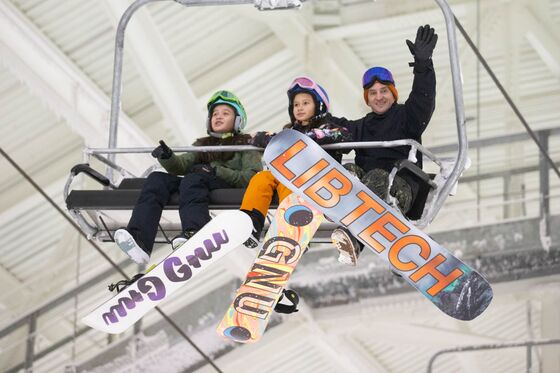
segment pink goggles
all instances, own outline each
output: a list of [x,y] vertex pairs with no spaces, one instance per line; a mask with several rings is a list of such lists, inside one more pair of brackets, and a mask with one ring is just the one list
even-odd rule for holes
[[311,90],[315,95],[317,99],[323,103],[328,111],[330,111],[330,103],[328,95],[324,89],[314,81],[310,78],[305,76],[299,76],[301,77],[296,77],[288,89],[288,93],[298,88],[298,87],[304,90]]

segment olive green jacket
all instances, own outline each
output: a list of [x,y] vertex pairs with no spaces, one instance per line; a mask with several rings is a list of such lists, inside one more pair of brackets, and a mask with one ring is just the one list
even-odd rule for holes
[[[247,186],[252,176],[262,170],[261,153],[257,151],[246,151],[242,152],[236,152],[232,158],[226,161],[213,161],[209,163],[216,170],[216,176],[222,179],[228,183],[233,187],[238,188],[243,188]],[[187,174],[196,161],[196,153],[185,153],[178,155],[174,154],[168,159],[160,159],[159,162],[165,168],[168,173],[176,175],[183,175]]]

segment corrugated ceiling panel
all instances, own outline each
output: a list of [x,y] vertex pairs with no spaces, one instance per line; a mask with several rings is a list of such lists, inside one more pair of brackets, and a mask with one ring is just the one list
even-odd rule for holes
[[[189,81],[200,79],[202,74],[212,74],[212,70],[228,65],[230,60],[245,52],[264,37],[271,34],[270,30],[264,25],[258,22],[252,22],[236,13],[233,7],[225,7],[220,9],[206,8],[165,7],[161,4],[156,4],[160,6],[151,8],[156,23],[183,72]],[[197,92],[201,95],[208,92]],[[246,69],[252,68],[249,64]],[[236,75],[232,73],[231,78]]]
[[557,25],[560,25],[560,0],[549,0],[550,13],[549,14],[551,18],[554,22],[555,21]]
[[[21,1],[15,3],[26,15],[53,43],[109,97],[111,93],[113,66],[115,29],[110,17],[103,8],[103,4],[96,2],[81,1],[69,2],[64,7],[55,1],[46,1],[36,5]],[[149,104],[153,105],[150,93],[139,76],[133,61],[125,48],[125,55],[122,80],[123,82],[122,107],[134,120],[143,118],[134,116],[143,109]],[[150,122],[139,122],[142,127],[152,125],[154,118],[150,116]]]

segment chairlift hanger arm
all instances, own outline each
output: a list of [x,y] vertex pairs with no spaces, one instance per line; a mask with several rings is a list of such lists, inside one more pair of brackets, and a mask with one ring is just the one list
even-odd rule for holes
[[466,129],[466,119],[464,106],[463,89],[461,79],[461,73],[457,39],[455,29],[455,17],[449,5],[446,0],[435,0],[440,7],[443,13],[446,25],[449,53],[456,117],[456,122],[458,137],[458,151],[454,166],[446,181],[438,192],[431,208],[424,220],[426,224],[432,221],[443,205],[445,200],[452,190],[465,168],[467,163],[467,151],[468,145]]

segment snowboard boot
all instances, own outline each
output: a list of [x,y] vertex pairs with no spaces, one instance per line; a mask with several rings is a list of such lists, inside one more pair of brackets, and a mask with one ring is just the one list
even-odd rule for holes
[[116,243],[122,251],[130,257],[135,263],[143,265],[148,263],[150,256],[150,254],[141,240],[126,229],[122,228],[115,231],[114,238]]
[[253,249],[259,247],[261,233],[264,226],[264,222],[265,218],[258,210],[254,209],[252,211],[246,210],[240,210],[249,215],[253,223],[253,228],[250,236],[243,244],[245,247]]
[[339,227],[332,231],[331,240],[338,250],[339,254],[338,261],[342,263],[351,265],[356,266],[358,258],[361,252],[362,248],[358,242],[346,228]]
[[135,282],[156,267],[156,264],[152,264],[144,273],[139,273],[134,276],[130,279],[121,280],[115,283],[111,283],[108,287],[109,291],[112,292],[115,290],[119,293],[127,287]]
[[174,251],[180,247],[198,232],[197,230],[188,230],[184,231],[180,234],[176,236],[172,239],[172,247]]
[[[377,195],[385,201],[389,203],[387,193],[389,173],[385,170],[381,169],[373,169],[365,174],[362,179],[362,183]],[[413,200],[412,188],[404,179],[397,175],[394,179],[392,184],[390,194],[397,199],[397,207],[404,216],[410,210]]]
[[365,173],[364,170],[355,164],[353,163],[347,163],[342,166],[354,176],[358,178],[360,180],[362,179]]

